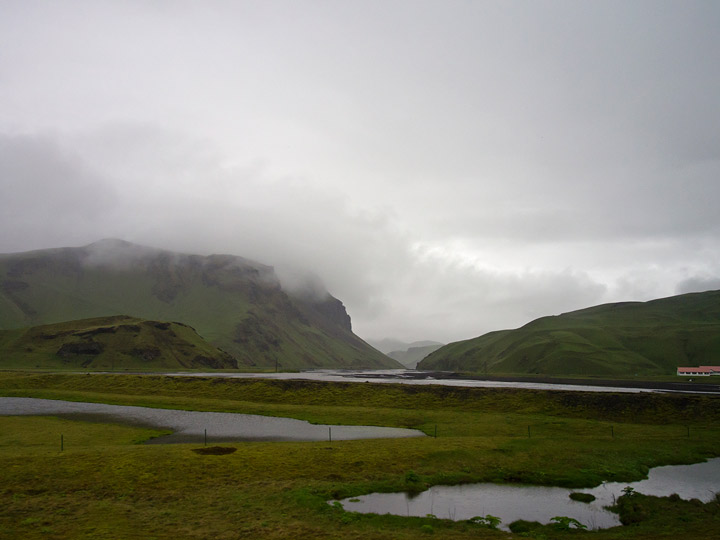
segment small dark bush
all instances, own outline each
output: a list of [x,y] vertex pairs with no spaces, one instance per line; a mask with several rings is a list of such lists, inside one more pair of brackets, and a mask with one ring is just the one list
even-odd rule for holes
[[225,455],[230,454],[236,452],[237,448],[233,447],[226,447],[213,446],[209,447],[205,447],[201,448],[193,449],[193,452],[203,455]]
[[620,520],[623,525],[630,525],[644,521],[650,516],[646,507],[639,503],[630,501],[623,501],[621,497],[619,501],[619,508]]
[[411,470],[406,473],[405,478],[405,482],[409,484],[415,484],[419,482],[420,482],[420,478],[415,472]]
[[533,530],[543,526],[541,523],[533,521],[519,520],[512,522],[509,526],[510,531],[516,534],[531,532]]
[[588,493],[573,492],[569,494],[569,498],[575,501],[586,503],[589,503],[595,500],[597,498],[593,495]]

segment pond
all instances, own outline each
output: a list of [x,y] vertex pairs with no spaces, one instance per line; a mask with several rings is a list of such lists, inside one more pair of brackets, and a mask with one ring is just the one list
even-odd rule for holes
[[304,421],[287,418],[231,413],[206,412],[113,405],[28,398],[0,397],[0,415],[14,415],[53,416],[86,421],[110,422],[172,430],[172,434],[147,441],[152,444],[169,443],[202,442],[207,437],[207,442],[234,441],[317,441],[385,438],[401,438],[425,436],[421,431],[409,429],[368,426],[318,425]]
[[[711,501],[720,490],[720,457],[703,463],[687,465],[656,467],[650,470],[648,478],[634,483],[620,482],[604,483],[594,488],[573,490],[563,488],[519,485],[475,484],[456,486],[435,486],[415,496],[404,493],[376,493],[340,501],[346,511],[365,513],[386,513],[408,516],[424,516],[431,514],[443,519],[464,520],[488,514],[499,517],[502,521],[500,528],[507,530],[510,523],[520,519],[548,523],[556,516],[566,516],[576,519],[590,529],[610,528],[621,524],[616,514],[604,508],[612,505],[628,486],[643,494],[658,496],[668,496],[676,492],[683,499],[699,499],[705,502]],[[589,504],[571,500],[569,496],[573,491],[593,494],[597,499]]]

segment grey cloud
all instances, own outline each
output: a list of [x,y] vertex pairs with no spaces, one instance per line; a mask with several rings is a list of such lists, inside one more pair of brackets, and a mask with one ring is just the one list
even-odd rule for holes
[[520,186],[491,187],[491,192],[485,188],[488,181],[456,188],[429,200],[453,203],[453,213],[444,212],[445,205],[432,206],[423,209],[424,218],[433,225],[428,234],[468,236],[474,238],[500,238],[520,242],[575,241],[579,240],[596,241],[625,238],[629,241],[651,238],[685,237],[698,234],[714,234],[720,232],[720,216],[715,207],[715,201],[720,200],[720,184],[717,180],[720,170],[720,161],[701,162],[682,168],[659,171],[655,168],[638,168],[628,171],[605,171],[601,174],[590,172],[584,177],[569,177],[552,180],[538,177],[535,187],[529,182]]
[[125,270],[131,268],[136,264],[156,252],[155,247],[133,244],[121,239],[113,238],[108,238],[95,241],[87,246],[87,253],[83,260],[83,264],[90,268],[103,267],[110,267],[114,269]]
[[681,294],[695,292],[701,292],[713,290],[720,290],[720,276],[717,275],[713,276],[697,276],[686,279],[679,283],[676,288],[676,293]]
[[323,300],[327,298],[327,291],[326,286],[320,278],[314,273],[308,270],[301,270],[296,267],[280,266],[274,269],[277,276],[284,291],[296,297],[305,298],[312,300]]
[[[493,330],[518,327],[535,318],[581,308],[602,301],[607,287],[582,273],[569,270],[559,271],[528,271],[517,273],[509,271],[490,271],[464,264],[452,264],[440,258],[416,262],[408,278],[396,281],[391,302],[383,306],[377,321],[364,324],[362,329],[372,335],[382,335],[384,321],[388,318],[392,320],[396,335],[406,339],[414,335],[421,335],[452,340],[464,339]],[[412,314],[412,317],[403,317],[403,313]]]
[[[465,338],[495,329],[520,326],[535,317],[563,312],[610,300],[648,299],[652,293],[663,294],[661,282],[648,290],[647,283],[652,281],[642,260],[636,271],[646,275],[633,284],[631,275],[619,278],[616,284],[606,278],[599,281],[576,267],[598,267],[599,261],[583,260],[577,247],[563,246],[565,236],[549,234],[530,251],[513,242],[503,248],[519,250],[521,271],[510,269],[519,263],[502,256],[497,260],[487,260],[489,267],[454,260],[451,253],[433,255],[411,247],[417,238],[393,210],[357,210],[340,191],[330,191],[303,179],[275,177],[255,167],[223,167],[200,142],[176,134],[167,137],[150,127],[135,127],[129,136],[108,136],[115,143],[107,147],[122,156],[123,168],[90,146],[78,144],[80,155],[62,154],[54,144],[35,146],[35,163],[65,163],[65,176],[81,180],[63,184],[63,196],[70,200],[85,201],[88,188],[113,184],[106,175],[123,169],[122,190],[114,191],[112,213],[126,216],[119,225],[99,212],[83,231],[83,244],[104,236],[118,236],[135,242],[186,252],[235,254],[276,266],[285,286],[294,291],[309,284],[319,291],[320,281],[346,304],[359,334],[374,337],[392,335],[408,341],[420,336],[447,341]],[[637,245],[616,254],[616,264],[643,257],[648,248]],[[564,270],[546,266],[556,254],[567,253]],[[671,261],[673,248],[669,246],[655,253],[648,252],[649,261],[658,261],[664,251]],[[585,250],[601,249],[598,258],[608,257],[608,247],[588,241]],[[56,218],[61,221],[73,215],[74,206],[61,206]],[[496,252],[502,235],[493,237],[490,253]],[[491,269],[494,264],[508,261],[508,269]],[[539,245],[546,245],[547,257],[543,258]],[[182,163],[182,177],[178,179],[178,163]],[[177,156],[178,148],[184,149],[180,162]],[[201,192],[190,188],[195,185],[202,186]],[[155,141],[148,152],[147,141]]]
[[0,123],[1,251],[83,244],[108,236],[185,252],[238,254],[285,270],[287,286],[314,272],[347,306],[360,336],[448,340],[527,322],[529,318],[601,302],[666,296],[718,275],[720,175],[720,8],[713,2],[639,0],[635,2],[489,1],[303,2],[74,2],[11,2],[0,19]]
[[101,176],[87,167],[77,158],[64,152],[48,137],[0,135],[0,227],[4,232],[0,241],[0,247],[5,251],[19,251],[30,248],[57,247],[57,242],[77,242],[89,237],[89,231],[95,228],[96,224],[105,220],[116,208],[116,189]]

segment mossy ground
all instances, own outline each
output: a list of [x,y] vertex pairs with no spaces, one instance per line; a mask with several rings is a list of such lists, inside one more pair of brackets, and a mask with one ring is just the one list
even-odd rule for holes
[[[0,394],[282,415],[319,422],[417,427],[438,438],[300,443],[223,443],[238,450],[228,455],[202,455],[192,451],[199,445],[140,445],[135,443],[160,433],[147,429],[36,417],[0,417],[0,538],[158,538],[192,539],[219,538],[375,538],[379,539],[442,538],[506,538],[511,535],[465,522],[432,519],[350,514],[326,504],[328,499],[435,484],[482,481],[519,482],[584,487],[603,480],[632,481],[643,477],[651,466],[674,463],[689,463],[720,454],[717,398],[638,395],[629,398],[611,394],[603,398],[587,394],[517,391],[476,391],[430,387],[411,389],[395,385],[246,381],[180,380],[163,377],[0,373]],[[720,522],[716,503],[692,506],[692,512],[681,502],[649,498],[636,513],[641,519],[630,526],[585,533],[541,527],[526,533],[540,539],[584,534],[594,538],[717,538]],[[409,470],[417,482],[407,483]]]

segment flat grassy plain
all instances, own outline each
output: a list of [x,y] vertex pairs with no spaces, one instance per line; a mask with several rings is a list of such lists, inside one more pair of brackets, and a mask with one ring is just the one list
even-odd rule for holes
[[[607,480],[630,482],[644,477],[651,466],[697,462],[720,454],[720,401],[717,397],[650,394],[606,394],[383,384],[164,377],[160,376],[0,372],[0,395],[37,397],[172,408],[264,414],[297,418],[319,423],[362,424],[417,428],[430,435],[426,438],[320,442],[242,442],[221,444],[238,449],[229,455],[201,455],[193,451],[202,444],[144,445],[137,443],[160,434],[157,430],[43,417],[0,417],[0,538],[149,539],[315,538],[319,539],[504,538],[519,536],[469,523],[441,519],[351,514],[327,504],[327,500],[370,492],[421,489],[429,485],[487,481],[585,487]],[[595,532],[560,531],[548,526],[531,529],[525,536],[545,539],[584,536],[601,539],[720,538],[720,505],[638,496],[624,508],[633,525]]]

